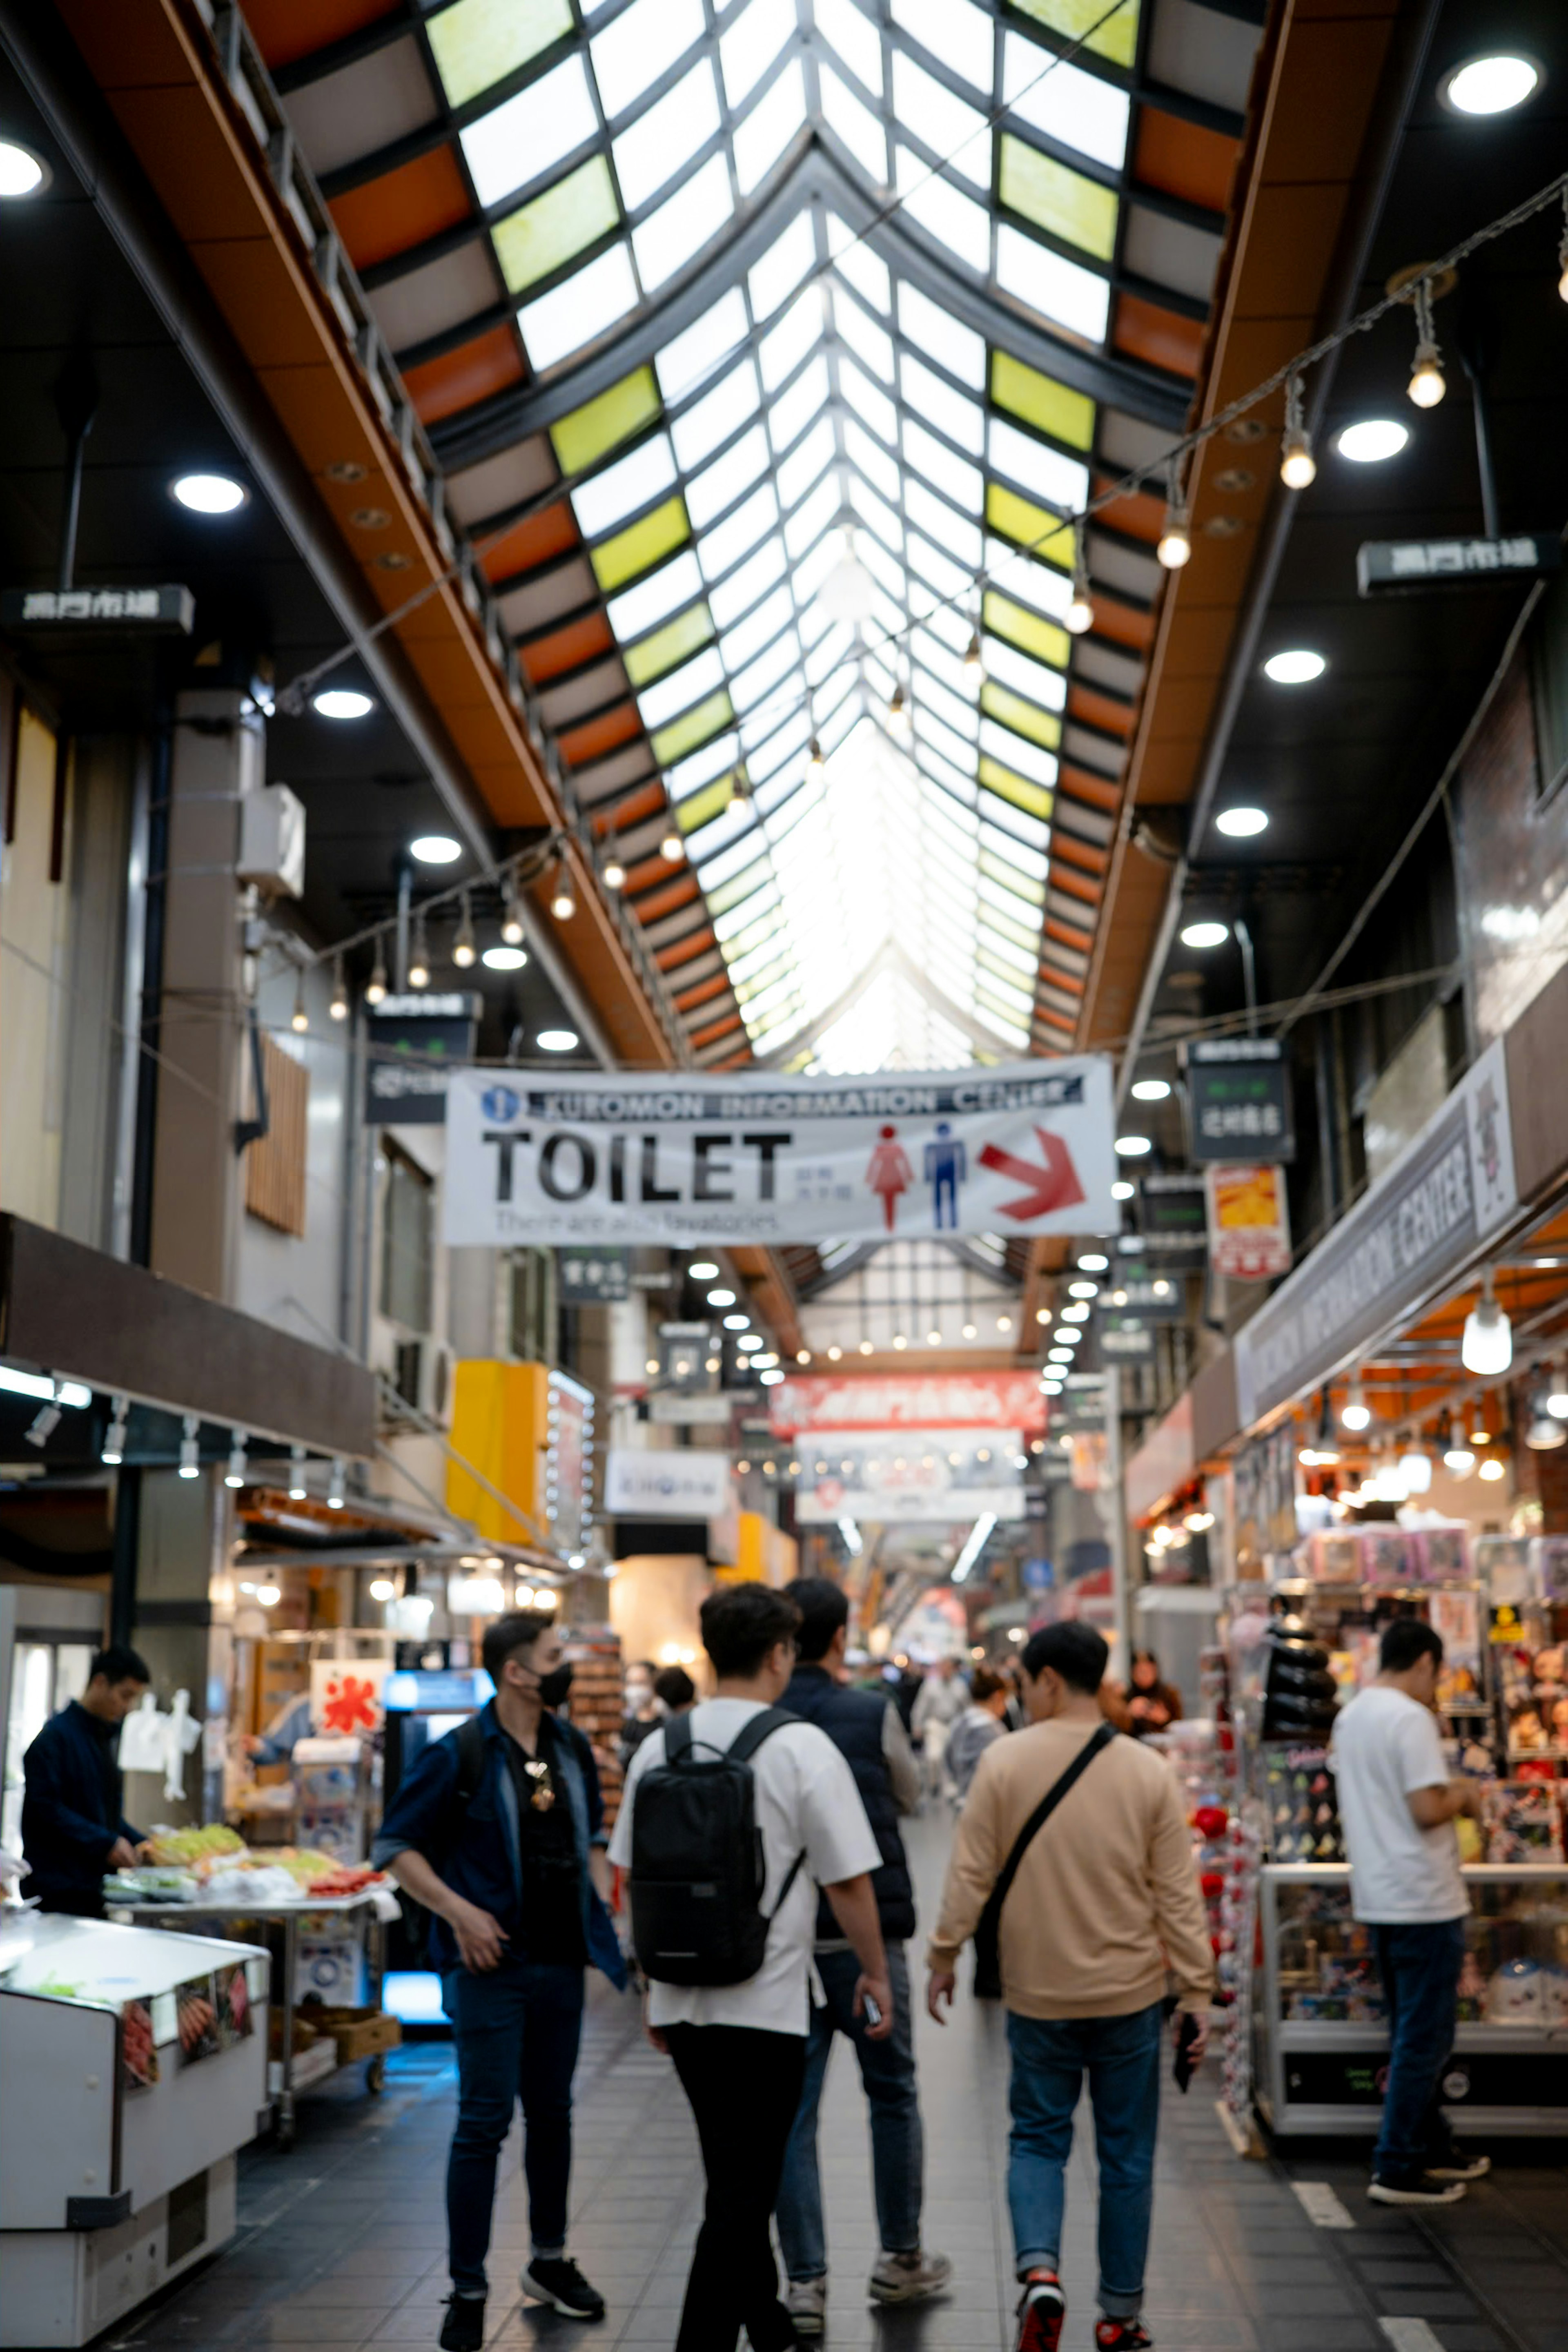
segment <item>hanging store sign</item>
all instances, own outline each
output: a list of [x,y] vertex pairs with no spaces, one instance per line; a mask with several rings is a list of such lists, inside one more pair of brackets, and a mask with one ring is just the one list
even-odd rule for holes
[[1163,1261],[1201,1264],[1207,1251],[1207,1222],[1206,1189],[1202,1173],[1149,1174],[1138,1185],[1140,1237],[1144,1252]]
[[1111,1065],[1103,1055],[985,1069],[885,1077],[780,1079],[765,1073],[673,1082],[585,1077],[554,1085],[475,1069],[454,1073],[447,1097],[446,1243],[504,1247],[524,1243],[864,1241],[935,1235],[1075,1234],[1115,1227]]
[[1329,1375],[1394,1324],[1427,1301],[1518,1205],[1504,1055],[1500,1040],[1481,1055],[1446,1103],[1379,1181],[1239,1334],[1234,1345],[1239,1407],[1243,1426]]
[[1234,1160],[1241,1151],[1259,1160],[1287,1161],[1294,1159],[1289,1059],[1280,1039],[1228,1038],[1190,1042],[1186,1050],[1191,1158],[1197,1162]]
[[623,1248],[580,1245],[561,1248],[557,1254],[561,1301],[568,1304],[620,1303],[630,1297],[630,1253]]
[[1143,1267],[1130,1269],[1119,1268],[1104,1298],[1107,1307],[1145,1321],[1179,1321],[1185,1318],[1185,1290],[1181,1278]]
[[1277,1164],[1246,1164],[1210,1165],[1206,1171],[1209,1229],[1209,1259],[1214,1271],[1229,1278],[1250,1281],[1274,1278],[1290,1273],[1291,1260],[1287,1195],[1282,1170]]
[[1102,1356],[1112,1361],[1145,1360],[1152,1357],[1154,1344],[1152,1328],[1138,1317],[1112,1309],[1101,1318],[1096,1331],[1097,1343]]
[[7,589],[0,592],[0,627],[38,629],[53,634],[100,633],[107,627],[149,634],[191,634],[195,605],[191,590],[179,584],[164,584],[153,587],[101,586],[62,589]]
[[722,1393],[655,1392],[648,1400],[648,1418],[652,1423],[662,1426],[727,1426],[732,1413],[732,1399]]
[[957,1372],[884,1377],[792,1375],[769,1392],[768,1427],[779,1437],[806,1436],[816,1431],[1039,1431],[1044,1426],[1044,1403],[1036,1371]]
[[1416,593],[1433,589],[1472,586],[1482,581],[1539,577],[1559,570],[1562,548],[1556,532],[1546,534],[1521,534],[1504,538],[1461,538],[1363,543],[1357,551],[1357,586],[1362,597]]
[[612,1447],[606,1458],[604,1507],[608,1516],[703,1520],[721,1517],[733,1503],[728,1454],[716,1450],[637,1450]]
[[476,1048],[481,1000],[468,992],[434,995],[420,992],[388,997],[371,1010],[369,1020],[365,1117],[368,1124],[439,1124],[444,1119],[447,1088],[455,1068],[470,1060]]
[[905,1445],[885,1432],[880,1436],[835,1436],[821,1452],[804,1452],[796,1490],[796,1517],[800,1524],[825,1525],[848,1517],[859,1522],[933,1524],[974,1520],[988,1512],[1005,1521],[1024,1517],[1024,1440],[1017,1430],[979,1438],[972,1429],[925,1432],[915,1444]]

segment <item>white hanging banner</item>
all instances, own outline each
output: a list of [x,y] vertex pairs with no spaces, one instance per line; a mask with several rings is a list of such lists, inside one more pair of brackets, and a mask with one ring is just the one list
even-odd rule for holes
[[1101,1055],[945,1073],[789,1078],[758,1071],[731,1076],[577,1077],[559,1083],[473,1068],[454,1072],[448,1085],[444,1234],[448,1244],[497,1246],[597,1240],[671,1244],[870,1240],[953,1234],[1091,1234],[1117,1227],[1111,1062]]

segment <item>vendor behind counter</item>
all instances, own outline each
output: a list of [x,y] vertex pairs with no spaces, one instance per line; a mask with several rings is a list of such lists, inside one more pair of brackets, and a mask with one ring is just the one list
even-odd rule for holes
[[152,1684],[151,1671],[137,1652],[119,1644],[96,1653],[83,1696],[70,1702],[47,1723],[24,1754],[23,1851],[31,1874],[24,1883],[26,1895],[40,1898],[43,1909],[88,1918],[105,1916],[101,1883],[106,1872],[134,1864],[146,1840],[122,1815],[122,1779],[118,1761],[119,1728]]

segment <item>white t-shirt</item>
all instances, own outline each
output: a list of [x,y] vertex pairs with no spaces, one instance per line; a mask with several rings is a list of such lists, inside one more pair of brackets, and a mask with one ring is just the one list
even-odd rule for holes
[[1354,1915],[1367,1924],[1399,1925],[1444,1922],[1467,1916],[1470,1906],[1461,1873],[1457,1835],[1452,1822],[1422,1829],[1409,1809],[1408,1794],[1424,1788],[1447,1787],[1449,1776],[1436,1720],[1423,1705],[1394,1687],[1374,1685],[1356,1695],[1335,1721],[1330,1757],[1351,1873]]
[[[763,1965],[755,1977],[733,1986],[691,1988],[655,1983],[650,1985],[649,2023],[660,2027],[678,2022],[737,2026],[805,2035],[810,2025],[810,1972],[819,1887],[876,1870],[882,1859],[846,1759],[820,1728],[803,1721],[775,1729],[751,1759],[758,1823],[762,1835],[766,1869],[763,1908],[770,1913],[791,1864],[803,1849],[805,1857],[784,1902],[770,1926]],[[664,1735],[662,1728],[642,1742],[633,1758],[609,1851],[611,1863],[630,1869],[636,1790],[643,1773],[664,1760]],[[747,1722],[762,1710],[758,1702],[730,1697],[703,1701],[690,1713],[694,1741],[725,1751]]]

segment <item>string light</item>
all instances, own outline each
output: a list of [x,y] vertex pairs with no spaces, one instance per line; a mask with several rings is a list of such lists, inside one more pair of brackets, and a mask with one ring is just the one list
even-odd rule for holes
[[727,802],[727,812],[732,813],[747,806],[749,801],[749,793],[746,778],[742,770],[737,768],[731,773]]
[[1346,1401],[1340,1412],[1341,1425],[1353,1432],[1364,1431],[1371,1424],[1372,1413],[1366,1403],[1361,1381],[1358,1378],[1352,1381]]
[[1296,373],[1288,378],[1285,389],[1285,424],[1281,447],[1281,479],[1289,489],[1301,490],[1310,486],[1315,478],[1317,469],[1312,451],[1311,439],[1303,422],[1301,380]]
[[452,950],[452,961],[457,968],[465,970],[471,968],[476,960],[476,947],[469,897],[465,890],[460,900],[460,913]]
[[557,877],[550,903],[550,912],[556,919],[564,922],[573,919],[577,910],[575,898],[571,889],[569,870],[563,855],[559,866]]
[[606,887],[612,891],[618,891],[624,887],[626,880],[626,869],[612,846],[601,869],[601,878]]
[[382,939],[377,934],[372,971],[364,992],[366,1003],[372,1007],[379,1006],[388,995],[388,981]]
[[972,632],[963,657],[963,667],[972,676],[978,676],[983,669],[983,656],[980,635],[977,626]]
[[408,984],[417,992],[428,987],[431,976],[423,912],[420,911],[415,914],[412,950],[407,973]]
[[329,1009],[330,1018],[337,1023],[346,1022],[350,1012],[350,1005],[343,959],[340,954],[334,957],[332,988]]
[[306,1005],[304,988],[304,975],[302,971],[297,974],[297,980],[294,1006],[290,1020],[291,1029],[297,1034],[303,1034],[308,1031],[308,1017]]
[[1071,599],[1063,616],[1063,625],[1072,635],[1082,635],[1092,627],[1094,617],[1089,585],[1084,533],[1081,523],[1075,530],[1073,579]]
[[1559,246],[1558,256],[1560,273],[1557,291],[1562,301],[1568,302],[1568,185],[1564,185],[1563,196],[1564,217],[1564,225]]
[[659,853],[662,858],[672,865],[681,863],[685,855],[684,844],[678,830],[673,825],[664,834],[659,845]]
[[500,928],[500,936],[503,943],[513,947],[521,946],[525,937],[525,925],[514,872],[508,871],[503,887],[503,916]]
[[888,715],[891,722],[897,728],[904,724],[906,714],[906,698],[902,679],[894,682],[888,704]]
[[1161,536],[1156,548],[1157,561],[1167,570],[1180,570],[1189,562],[1192,551],[1189,511],[1181,494],[1179,477],[1179,460],[1173,458],[1169,467],[1167,499]]
[[1432,318],[1430,280],[1425,278],[1416,282],[1414,291],[1417,341],[1407,393],[1412,403],[1424,409],[1433,408],[1444,399],[1447,386]]
[[819,739],[813,734],[809,741],[807,762],[807,776],[814,781],[821,776],[824,767],[823,752]]

